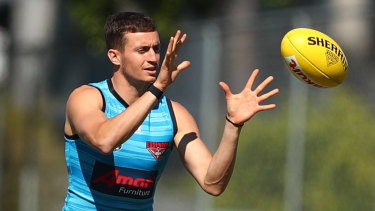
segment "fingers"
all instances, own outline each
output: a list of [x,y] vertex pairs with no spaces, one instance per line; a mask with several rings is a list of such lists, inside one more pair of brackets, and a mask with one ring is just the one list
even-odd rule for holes
[[259,85],[257,87],[254,91],[257,95],[261,93],[270,82],[274,79],[273,76],[270,76],[268,77]]
[[268,110],[276,108],[276,104],[270,104],[266,105],[262,105],[258,107],[261,108],[258,110],[265,111],[263,110]]
[[179,42],[179,38],[181,34],[181,31],[179,30],[178,29],[173,39],[173,45],[172,50],[175,51],[176,49],[177,43]]
[[187,37],[187,36],[185,33],[181,38],[176,44],[175,49],[176,52],[178,52],[180,48],[183,44],[185,41]]
[[[274,78],[273,76],[269,76],[256,87],[254,91],[252,91],[258,98],[259,109],[261,110],[265,110],[272,109],[276,107],[276,104],[260,105],[259,103],[263,102],[263,101],[267,100],[278,93],[279,91],[280,90],[276,88],[262,95],[259,94],[272,82]],[[245,87],[245,89],[249,89],[251,92],[251,87],[252,87],[256,78],[259,73],[259,69],[255,69],[251,75]]]
[[259,72],[259,69],[256,69],[252,72],[251,76],[250,76],[248,81],[245,86],[245,89],[249,89],[251,90],[253,84],[255,80],[255,79],[257,76]]
[[168,45],[166,54],[169,55],[170,55],[173,50],[173,47],[174,39],[172,36],[169,41],[169,44]]
[[[255,94],[258,95],[269,85],[274,78],[273,76],[269,76],[260,84],[257,87],[254,91]],[[273,89],[273,90],[262,95],[258,97],[260,103],[268,99],[273,96],[279,92],[279,89]],[[276,106],[273,104],[269,104],[271,105],[266,105],[273,108]],[[271,108],[266,108],[269,109]]]
[[165,57],[165,60],[167,64],[174,64],[174,60],[175,62],[177,59],[177,55],[180,48],[185,41],[187,37],[187,35],[186,34],[182,35],[181,39],[179,39],[181,35],[181,31],[179,30],[178,29],[175,35],[175,36],[170,38]]
[[260,96],[259,97],[259,102],[262,102],[277,94],[279,91],[279,89],[273,89],[273,90],[267,93]]
[[168,47],[168,50],[170,53],[175,52],[177,53],[179,49],[182,45],[186,39],[187,37],[187,35],[185,34],[182,35],[181,39],[179,39],[181,35],[181,31],[179,30],[178,29],[174,37],[171,37],[170,40]]
[[[254,91],[255,94],[256,92],[256,95],[259,95],[271,82],[274,79],[273,76],[270,76],[266,78],[262,83],[258,85]],[[259,69],[255,69],[252,73],[244,89],[248,89],[252,90],[252,86],[253,86],[255,80],[259,73]]]

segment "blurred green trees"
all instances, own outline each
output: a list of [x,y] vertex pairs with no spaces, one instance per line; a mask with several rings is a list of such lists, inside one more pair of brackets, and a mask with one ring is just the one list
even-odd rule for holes
[[116,12],[123,11],[131,11],[142,12],[152,17],[156,21],[161,40],[167,39],[171,36],[173,36],[177,29],[179,29],[181,19],[187,16],[191,16],[191,18],[201,18],[206,17],[208,13],[214,9],[215,5],[219,5],[222,0],[207,0],[203,1],[195,0],[188,1],[184,0],[157,0],[153,1],[139,0],[129,0],[125,1],[119,0],[98,0],[92,3],[88,0],[70,0],[68,4],[70,16],[72,21],[77,28],[77,29],[87,42],[87,46],[90,51],[94,53],[101,53],[105,51],[104,26],[107,16]]
[[[375,202],[375,164],[375,133],[374,129],[375,122],[373,110],[365,97],[350,89],[341,87],[337,89],[323,90],[310,93],[306,127],[306,134],[303,197],[303,210],[373,210]],[[285,168],[288,133],[288,104],[278,105],[278,111],[266,112],[256,116],[248,126],[244,127],[240,142],[235,170],[231,182],[223,195],[215,199],[215,207],[232,209],[277,210],[283,210],[284,202]],[[94,51],[104,50],[103,27],[106,16],[116,11],[127,10],[144,12],[154,18],[157,22],[161,39],[167,39],[179,26],[179,21],[183,18],[190,15],[196,18],[207,16],[212,10],[214,1],[190,1],[178,0],[139,1],[101,0],[91,5],[88,0],[75,0],[69,2],[72,20],[86,40],[89,48]],[[259,5],[263,8],[271,8],[310,3],[314,1],[304,1],[288,0],[284,1],[262,0]]]
[[[308,119],[306,126],[306,146],[304,171],[303,202],[304,210],[374,210],[375,198],[375,130],[374,108],[366,97],[357,94],[361,92],[342,87],[311,92],[309,96]],[[56,117],[50,116],[57,109],[64,109],[54,104],[54,99],[41,99],[32,111],[21,111],[10,102],[8,97],[2,93],[5,126],[2,130],[4,138],[2,188],[2,209],[7,210],[17,210],[19,191],[23,189],[19,186],[20,169],[27,159],[25,152],[30,151],[35,155],[36,163],[40,178],[40,195],[40,210],[51,210],[55,207],[61,207],[67,190],[67,173],[64,164],[64,145],[62,130],[63,121],[56,123]],[[279,104],[277,110],[258,114],[248,125],[243,128],[235,170],[231,182],[223,195],[215,199],[215,207],[220,208],[254,210],[283,210],[284,194],[286,150],[288,125],[288,113],[287,104]],[[99,0],[94,3],[87,0],[71,0],[68,5],[71,19],[86,41],[89,50],[99,52],[104,50],[103,28],[106,16],[118,10],[135,10],[144,12],[156,19],[159,26],[161,40],[169,37],[179,26],[179,20],[187,16],[198,18],[206,17],[218,2],[211,0],[204,1],[194,0],[190,1],[184,0],[176,1],[170,0],[142,1]],[[191,176],[183,172],[190,181],[186,183],[180,183],[178,188],[184,191],[189,190],[193,195],[195,190],[191,184],[195,184]],[[295,3],[295,0],[278,1],[261,1],[263,7],[275,2]],[[163,177],[176,179],[166,173]],[[57,123],[60,128],[54,128]],[[33,144],[33,149],[27,148]],[[60,204],[56,205],[57,200]]]
[[[324,90],[319,93],[310,93],[309,98],[306,128],[306,134],[303,195],[303,210],[374,210],[375,178],[375,129],[375,116],[365,97],[352,90],[339,88],[331,90]],[[216,199],[216,207],[220,207],[259,210],[283,210],[287,132],[287,111],[284,105],[280,105],[281,112],[275,112],[271,114],[262,114],[253,119],[250,126],[244,128],[241,138],[235,170],[228,188],[222,196]]]

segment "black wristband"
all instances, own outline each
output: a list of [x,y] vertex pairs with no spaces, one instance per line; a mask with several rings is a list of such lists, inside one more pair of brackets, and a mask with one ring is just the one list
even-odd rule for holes
[[232,121],[228,118],[228,115],[226,115],[226,120],[232,124],[237,127],[241,127],[245,125],[243,124],[238,124]]
[[164,93],[152,84],[150,84],[148,88],[148,92],[149,90],[153,95],[157,97],[157,99],[160,99],[162,96],[163,94]]

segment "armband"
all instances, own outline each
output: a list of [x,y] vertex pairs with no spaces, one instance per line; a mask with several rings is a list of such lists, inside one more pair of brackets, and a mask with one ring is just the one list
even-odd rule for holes
[[156,96],[157,99],[160,99],[162,96],[163,94],[164,93],[152,84],[150,84],[147,90],[151,92],[154,96]]
[[226,115],[226,120],[232,124],[237,127],[241,127],[245,125],[243,124],[238,124],[232,121],[228,118],[228,115]]

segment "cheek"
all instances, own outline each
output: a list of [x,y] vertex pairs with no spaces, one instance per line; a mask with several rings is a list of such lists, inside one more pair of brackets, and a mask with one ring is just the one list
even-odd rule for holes
[[137,55],[133,55],[132,57],[128,57],[125,63],[126,64],[129,66],[135,67],[139,67],[142,66],[145,61],[145,58],[143,56]]
[[144,62],[143,58],[141,57],[136,57],[132,56],[134,57],[128,57],[124,60],[123,65],[124,69],[128,71],[129,72],[136,72],[140,69],[141,69]]

